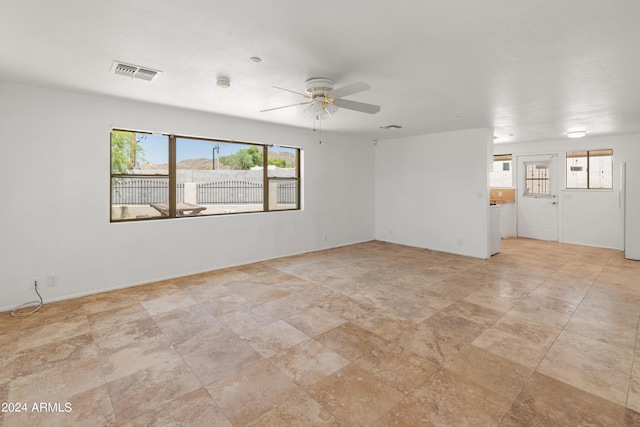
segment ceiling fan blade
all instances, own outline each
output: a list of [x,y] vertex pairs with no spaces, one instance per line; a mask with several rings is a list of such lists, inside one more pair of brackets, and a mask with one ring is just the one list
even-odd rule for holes
[[303,96],[308,98],[311,97],[307,94],[306,94],[299,92],[291,90],[284,88],[273,86],[272,86],[273,88],[289,92]]
[[336,99],[333,104],[341,108],[348,109],[371,114],[374,114],[380,111],[380,106],[371,104],[342,99]]
[[362,82],[357,82],[331,91],[326,94],[330,98],[341,98],[357,93],[368,90],[371,87],[367,84]]
[[300,105],[306,105],[311,103],[311,101],[307,102],[299,103],[289,105],[272,108],[268,109],[260,110],[260,112],[266,112],[280,109],[287,108]]

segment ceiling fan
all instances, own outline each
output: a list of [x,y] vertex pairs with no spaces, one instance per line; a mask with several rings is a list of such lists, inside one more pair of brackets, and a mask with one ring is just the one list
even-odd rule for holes
[[372,114],[374,114],[380,111],[380,106],[376,105],[343,99],[343,98],[370,89],[369,85],[361,82],[354,83],[334,90],[334,82],[330,79],[322,77],[309,78],[305,83],[305,93],[302,93],[274,86],[274,88],[294,93],[303,96],[309,101],[262,110],[264,112],[301,105],[307,105],[304,111],[317,120],[322,120],[328,118],[341,108]]

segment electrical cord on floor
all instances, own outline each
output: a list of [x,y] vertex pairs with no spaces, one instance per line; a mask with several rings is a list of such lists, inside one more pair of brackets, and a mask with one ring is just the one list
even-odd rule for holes
[[[39,301],[36,300],[25,303],[18,306],[13,310],[11,312],[11,316],[16,317],[20,317],[27,316],[33,314],[39,310],[43,305],[43,300],[41,296],[38,291],[38,285],[37,281],[34,281],[34,287],[35,291],[39,298]],[[36,308],[31,311],[25,312],[19,311],[32,306],[32,304],[38,304]]]

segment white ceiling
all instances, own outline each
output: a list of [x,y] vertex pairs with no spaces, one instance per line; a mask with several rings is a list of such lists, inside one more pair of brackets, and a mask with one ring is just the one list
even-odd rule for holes
[[[374,115],[342,110],[322,123],[325,131],[374,139],[384,139],[478,127],[494,128],[497,142],[559,139],[571,128],[584,127],[591,136],[640,132],[640,0],[368,0],[55,0],[2,0],[0,7],[0,80],[4,80],[127,98],[295,126],[312,127],[312,123],[299,106],[260,114],[259,110],[303,101],[298,95],[272,88],[278,86],[303,93],[305,80],[311,77],[332,78],[338,87],[362,80],[372,88],[347,99],[382,105],[381,111]],[[111,74],[114,59],[163,71],[158,80],[147,82]],[[230,77],[231,87],[225,90],[215,85],[218,76]],[[391,124],[403,125],[402,130],[383,130],[378,127]],[[254,55],[263,59],[258,65],[248,60]]]

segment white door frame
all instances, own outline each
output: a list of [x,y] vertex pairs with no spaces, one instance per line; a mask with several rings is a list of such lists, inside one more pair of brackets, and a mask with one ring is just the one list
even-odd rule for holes
[[[530,154],[517,156],[517,237],[523,237],[558,242],[560,234],[558,200],[559,174],[558,153],[548,154]],[[526,164],[534,163],[547,164],[549,168],[548,179],[545,190],[547,194],[535,194],[529,195],[525,194],[527,188],[525,182]],[[534,193],[543,189],[533,189]]]

